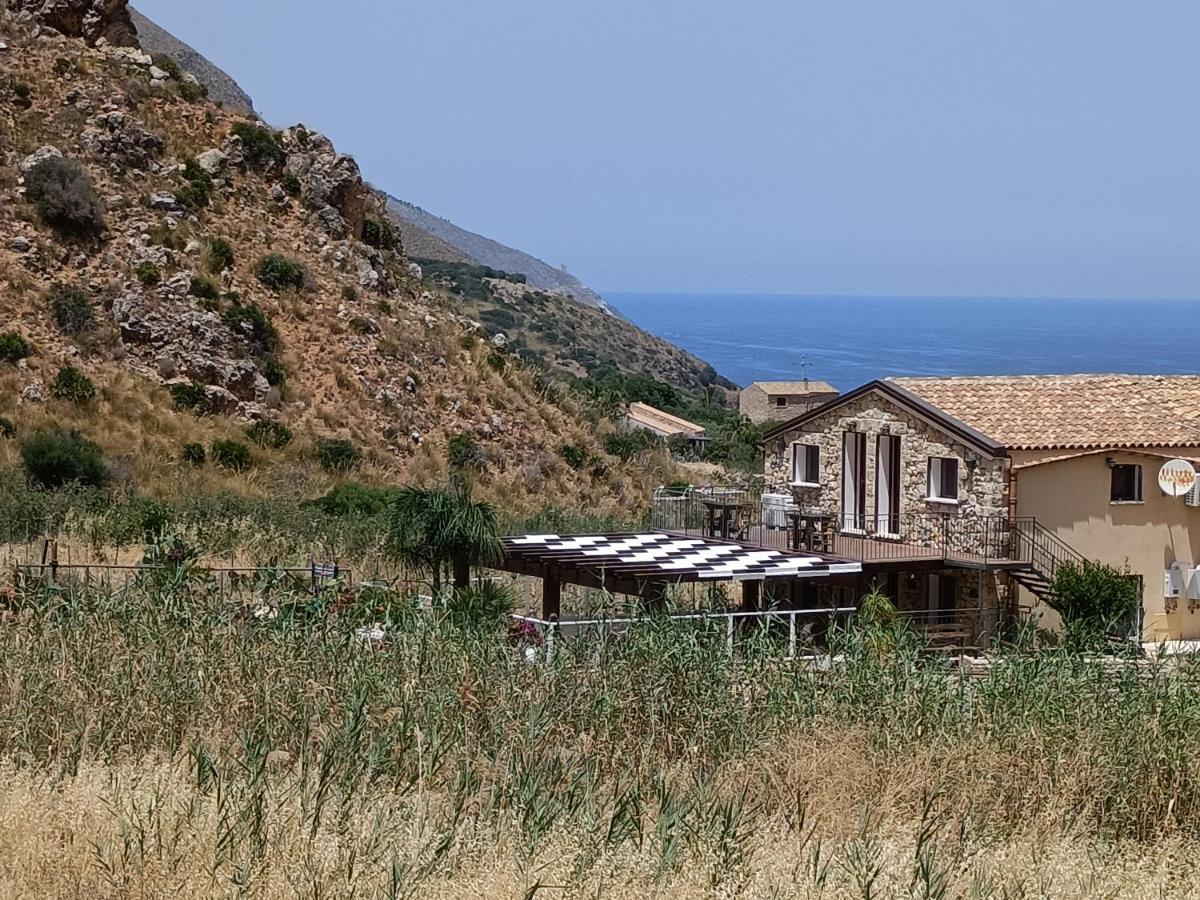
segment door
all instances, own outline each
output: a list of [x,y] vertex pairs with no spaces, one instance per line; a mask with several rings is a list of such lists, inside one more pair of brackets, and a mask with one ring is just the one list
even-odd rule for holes
[[889,536],[900,536],[900,437],[891,435],[879,435],[877,441],[875,500],[875,529],[877,533]]
[[866,503],[866,434],[857,432],[845,432],[843,436],[842,497],[842,530],[865,531]]
[[927,597],[927,620],[934,623],[945,624],[953,623],[955,619],[955,611],[957,607],[957,581],[954,576],[931,574],[928,576]]

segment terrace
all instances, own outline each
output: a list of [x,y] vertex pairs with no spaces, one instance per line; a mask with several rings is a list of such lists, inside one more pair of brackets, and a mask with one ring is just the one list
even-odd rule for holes
[[923,513],[881,516],[844,515],[836,511],[796,507],[787,495],[708,487],[677,494],[660,489],[653,498],[651,527],[672,534],[729,540],[752,546],[791,552],[821,553],[861,564],[864,571],[894,569],[898,566],[1028,570],[1046,556],[1065,555],[1070,549],[1056,546],[1056,539],[1030,518]]

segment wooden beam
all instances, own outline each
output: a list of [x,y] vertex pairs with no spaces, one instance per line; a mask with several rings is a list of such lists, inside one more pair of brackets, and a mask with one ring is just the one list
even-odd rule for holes
[[561,610],[561,584],[557,570],[553,567],[547,567],[543,577],[542,594],[542,618],[547,621],[560,618]]

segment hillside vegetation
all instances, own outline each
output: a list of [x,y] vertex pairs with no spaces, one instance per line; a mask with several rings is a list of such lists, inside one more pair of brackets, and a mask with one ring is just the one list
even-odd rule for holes
[[[196,490],[311,497],[351,473],[321,463],[321,442],[343,440],[358,449],[354,476],[368,480],[436,481],[447,475],[446,443],[459,434],[480,445],[478,482],[484,494],[516,509],[539,507],[549,498],[563,505],[620,511],[645,501],[636,470],[604,453],[600,439],[610,427],[582,396],[547,377],[547,366],[529,366],[476,319],[486,305],[411,271],[392,222],[349,158],[304,125],[276,132],[218,107],[174,61],[111,45],[96,49],[44,29],[39,35],[0,12],[0,37],[8,46],[0,88],[8,100],[0,108],[0,324],[0,420],[0,464],[17,464],[22,440],[42,428],[74,428],[100,446],[110,483],[163,495]],[[645,335],[647,351],[631,352],[625,367],[640,365],[689,389],[699,384],[702,364]],[[561,341],[529,341],[555,360],[569,343],[603,340],[585,333],[609,318],[560,297],[553,300]],[[290,434],[289,440],[248,440],[247,430],[260,421],[277,422]],[[246,443],[250,456],[232,464],[229,454],[211,454],[216,440]],[[573,468],[562,460],[562,446],[580,447],[599,464]],[[73,387],[61,388],[64,368]]]

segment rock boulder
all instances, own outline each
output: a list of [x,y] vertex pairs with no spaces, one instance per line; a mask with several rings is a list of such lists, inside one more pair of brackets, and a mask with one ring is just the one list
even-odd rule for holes
[[81,38],[91,46],[103,39],[112,44],[122,46],[138,46],[136,29],[127,6],[129,0],[4,0],[9,9],[17,13],[28,13],[37,23],[54,29],[70,37]]

